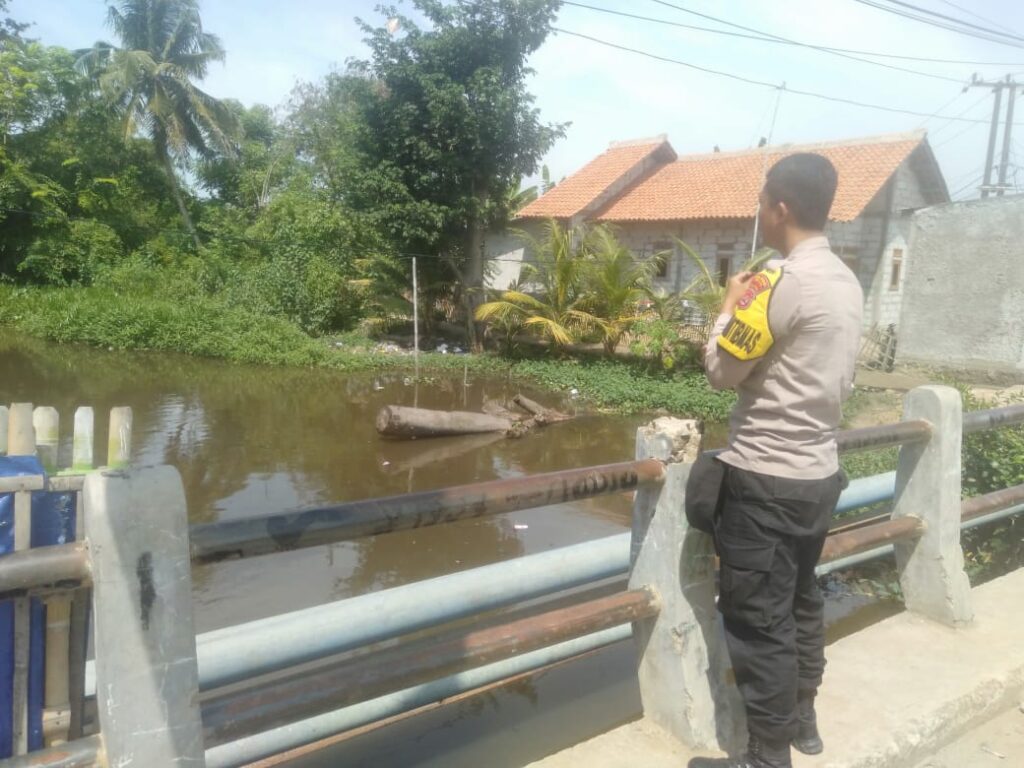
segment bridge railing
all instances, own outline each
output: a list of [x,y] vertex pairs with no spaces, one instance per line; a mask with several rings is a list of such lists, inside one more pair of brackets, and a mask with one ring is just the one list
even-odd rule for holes
[[[24,596],[92,584],[96,659],[85,673],[84,689],[96,702],[92,736],[31,755],[31,766],[118,765],[129,757],[141,765],[235,766],[298,749],[315,750],[319,740],[631,638],[637,642],[639,675],[645,712],[694,747],[727,743],[736,701],[714,606],[714,559],[710,538],[688,528],[682,513],[686,479],[701,439],[694,423],[662,418],[639,431],[635,461],[189,528],[180,478],[168,467],[92,473],[84,483],[86,542],[20,552],[0,558],[0,594]],[[196,635],[192,624],[190,568],[193,563],[252,556],[621,492],[634,493],[633,531]],[[841,451],[901,446],[897,472],[853,481],[839,502],[841,512],[893,499],[892,513],[840,526],[829,536],[819,573],[895,551],[908,609],[954,625],[970,621],[970,598],[959,541],[961,527],[1024,510],[1024,485],[965,501],[960,499],[960,454],[962,433],[1024,423],[1024,405],[962,415],[959,394],[947,388],[925,387],[908,394],[904,422],[839,434]],[[467,619],[539,599],[543,603],[513,618],[488,615],[482,626],[466,628]],[[30,764],[25,757],[0,763],[5,768]],[[410,633],[429,629],[436,634],[409,641]],[[400,638],[408,642],[384,650],[378,644]],[[357,648],[367,651],[354,660],[342,655]]]

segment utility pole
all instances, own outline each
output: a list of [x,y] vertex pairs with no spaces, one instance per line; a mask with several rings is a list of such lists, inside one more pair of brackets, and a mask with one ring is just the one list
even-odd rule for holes
[[[971,87],[991,88],[994,95],[993,111],[988,142],[981,195],[982,199],[987,198],[993,191],[999,196],[1003,195],[1007,187],[1006,179],[1007,175],[1012,135],[1015,95],[1021,84],[1016,83],[1011,75],[1007,75],[1004,80],[989,82],[981,80],[975,75],[972,80]],[[1003,139],[999,170],[998,184],[992,185],[992,175],[1001,111],[1003,90],[1008,90],[1007,111],[1003,133]]]

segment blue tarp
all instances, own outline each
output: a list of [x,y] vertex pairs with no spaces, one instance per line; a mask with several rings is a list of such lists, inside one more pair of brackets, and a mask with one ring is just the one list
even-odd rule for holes
[[[69,542],[75,539],[75,499],[72,493],[36,492],[32,496],[30,546],[35,547]],[[42,748],[42,718],[44,682],[45,607],[39,600],[33,600],[31,610],[32,632],[30,646],[28,742],[30,750]],[[0,760],[12,754],[13,637],[14,623],[13,602],[4,600],[0,605]],[[0,494],[0,556],[14,549],[14,494]],[[0,457],[0,477],[7,477],[44,474],[42,466],[35,456]]]

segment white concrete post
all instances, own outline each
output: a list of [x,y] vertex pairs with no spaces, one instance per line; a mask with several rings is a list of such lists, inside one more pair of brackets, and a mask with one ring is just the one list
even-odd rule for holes
[[697,422],[664,417],[638,430],[636,458],[654,458],[669,462],[662,488],[637,492],[634,504],[632,560],[629,588],[651,587],[660,599],[660,611],[657,617],[633,625],[640,658],[638,672],[645,717],[673,734],[681,742],[696,749],[726,749],[738,746],[745,735],[745,722],[737,688],[728,682],[730,665],[715,601],[713,539],[688,525],[684,510],[685,489],[691,467],[700,451],[701,432]]
[[175,469],[166,466],[124,470],[103,470],[87,475],[84,491],[90,554],[92,561],[97,708],[107,761],[110,766],[202,766],[205,762],[198,699],[198,680],[191,598],[191,577],[186,504],[181,478]]
[[75,413],[74,420],[73,451],[72,470],[85,471],[93,468],[94,435],[94,410],[90,407],[84,406],[78,408]]
[[130,460],[133,417],[133,413],[131,407],[116,407],[111,409],[109,422],[108,443],[108,454],[107,465],[111,468],[119,468],[127,466]]
[[932,425],[933,433],[928,443],[908,444],[901,448],[897,473],[893,518],[912,516],[922,519],[927,529],[920,539],[895,544],[896,557],[906,609],[953,626],[970,622],[973,617],[969,580],[964,569],[964,559],[960,541],[961,507],[962,400],[958,390],[942,386],[923,386],[910,391],[905,398],[904,419],[923,419]]
[[8,406],[0,405],[0,456],[4,456],[7,454],[8,438],[8,427],[9,411]]
[[56,408],[48,406],[39,406],[33,410],[33,423],[36,439],[36,453],[46,472],[50,474],[55,474],[57,470],[57,458],[59,438],[59,414]]

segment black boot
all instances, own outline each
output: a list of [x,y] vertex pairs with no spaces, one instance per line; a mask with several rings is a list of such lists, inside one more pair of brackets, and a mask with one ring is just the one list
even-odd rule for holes
[[798,701],[797,713],[798,721],[798,731],[797,736],[792,743],[793,748],[806,755],[817,755],[823,752],[824,746],[817,727],[816,716],[814,705],[814,693],[807,695],[801,695]]
[[789,744],[771,744],[751,736],[749,740],[747,752],[742,757],[732,758],[692,758],[688,764],[688,768],[792,768]]

